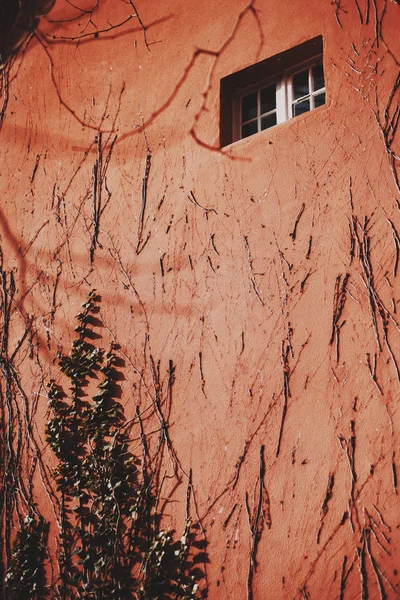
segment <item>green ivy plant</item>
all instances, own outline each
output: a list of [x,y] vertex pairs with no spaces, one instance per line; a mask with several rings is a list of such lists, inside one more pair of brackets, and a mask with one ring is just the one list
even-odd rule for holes
[[48,531],[48,525],[42,517],[37,515],[33,510],[21,521],[13,546],[12,557],[8,571],[5,577],[5,585],[4,592],[7,600],[20,600],[24,598],[32,600],[38,600],[47,598],[47,592],[44,567],[46,555],[46,543]]
[[185,530],[181,539],[176,540],[173,531],[166,531],[160,528],[161,515],[156,514],[161,457],[151,457],[145,432],[138,411],[136,424],[142,444],[142,456],[137,456],[131,453],[123,407],[118,399],[121,392],[118,382],[121,378],[120,361],[114,346],[108,352],[94,344],[100,336],[94,330],[102,323],[97,319],[99,297],[92,291],[77,317],[76,337],[69,355],[59,355],[59,367],[69,382],[68,393],[52,379],[48,388],[50,416],[46,429],[46,438],[58,461],[54,474],[60,500],[59,577],[54,587],[54,598],[73,600],[79,598],[98,600],[154,600],[169,599],[194,600],[206,594],[200,594],[198,581],[204,574],[195,566],[194,547],[194,531],[188,514]]

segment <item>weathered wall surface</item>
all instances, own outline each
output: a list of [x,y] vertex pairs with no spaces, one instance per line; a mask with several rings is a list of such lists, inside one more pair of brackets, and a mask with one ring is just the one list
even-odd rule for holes
[[[400,543],[397,474],[399,467],[399,268],[400,236],[399,137],[399,6],[394,1],[336,2],[188,2],[175,0],[136,5],[145,32],[129,3],[105,1],[90,16],[60,0],[9,70],[8,99],[1,130],[1,242],[4,273],[13,271],[16,290],[10,317],[9,352],[26,397],[15,395],[23,414],[28,411],[45,468],[54,460],[43,438],[48,413],[45,383],[54,373],[56,351],[67,353],[74,335],[73,319],[92,288],[99,292],[103,343],[116,342],[125,361],[122,401],[128,418],[152,405],[155,391],[150,356],[166,374],[171,360],[176,370],[167,428],[179,465],[177,478],[167,479],[162,492],[174,501],[166,506],[165,522],[180,531],[184,519],[188,473],[191,468],[194,495],[193,520],[199,519],[207,540],[207,586],[210,599],[400,598]],[[219,151],[219,82],[221,77],[322,34],[327,93],[327,106]],[[34,491],[44,514],[52,519],[52,508],[28,442],[22,444],[22,478],[32,465]],[[175,459],[166,451],[163,469],[173,476]],[[15,356],[11,354],[26,328],[28,334]],[[3,320],[7,294],[3,284]],[[163,391],[168,377],[161,375]]]

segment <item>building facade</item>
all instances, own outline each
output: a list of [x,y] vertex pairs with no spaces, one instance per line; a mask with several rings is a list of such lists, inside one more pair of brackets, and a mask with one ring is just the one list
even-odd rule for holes
[[[191,596],[238,600],[394,598],[400,597],[398,496],[400,355],[399,276],[400,231],[399,42],[400,6],[393,0],[300,1],[277,3],[270,0],[130,3],[121,1],[74,5],[60,0],[3,68],[1,143],[2,354],[3,478],[2,489],[3,575],[12,581],[12,546],[28,515],[49,523],[43,561],[49,597],[77,597],[86,581],[94,589],[100,565],[59,561],[64,547],[74,551],[62,518],[63,501],[72,512],[73,493],[63,488],[57,471],[76,386],[88,393],[108,373],[93,361],[84,374],[68,377],[70,350],[73,340],[87,327],[90,344],[116,354],[113,396],[122,409],[139,480],[149,473],[146,487],[156,493],[150,512],[161,515],[159,531],[189,540],[186,576],[192,579]],[[51,381],[67,390],[59,455],[48,423],[55,423],[57,406]],[[75,484],[89,512],[107,503],[90,501],[101,470],[98,464],[89,483]],[[87,557],[93,528],[87,511],[78,524],[86,533]],[[110,445],[122,429],[122,415],[105,432]],[[85,420],[86,441],[75,442],[94,449],[96,437]],[[143,592],[141,598],[168,597],[167,589]],[[70,579],[63,592],[60,576],[69,570]],[[152,527],[142,537],[155,546]],[[92,291],[93,305],[82,309]],[[89,409],[82,404],[77,419]]]

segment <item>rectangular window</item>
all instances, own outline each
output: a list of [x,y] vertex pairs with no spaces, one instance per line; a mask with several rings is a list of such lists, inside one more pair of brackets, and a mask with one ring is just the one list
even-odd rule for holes
[[325,84],[322,51],[322,36],[242,70],[221,80],[221,130],[220,135],[221,147],[250,136],[319,107],[325,104]]

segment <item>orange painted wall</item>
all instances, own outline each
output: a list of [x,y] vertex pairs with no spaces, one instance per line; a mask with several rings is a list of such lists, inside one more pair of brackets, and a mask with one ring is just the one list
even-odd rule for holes
[[[197,514],[207,534],[209,599],[247,599],[251,538],[246,501],[251,514],[256,514],[259,495],[260,449],[265,448],[264,508],[267,514],[258,544],[252,589],[254,600],[400,598],[400,532],[396,474],[399,470],[399,276],[396,262],[400,244],[394,231],[400,232],[399,132],[387,124],[398,119],[399,89],[390,96],[399,75],[399,40],[400,8],[395,1],[358,0],[362,20],[355,1],[340,3],[204,0],[137,3],[147,40],[136,16],[114,31],[73,41],[68,38],[95,30],[84,18],[67,23],[53,22],[76,17],[76,9],[61,0],[39,25],[39,34],[16,59],[10,73],[9,97],[0,135],[1,239],[4,269],[14,269],[18,302],[11,336],[15,345],[29,314],[37,331],[38,361],[21,352],[17,367],[35,409],[34,430],[48,464],[52,459],[43,439],[48,400],[40,378],[52,375],[57,349],[67,352],[74,335],[73,318],[93,287],[100,293],[104,341],[117,341],[128,365],[123,397],[127,415],[134,415],[135,401],[144,407],[153,400],[148,369],[150,354],[160,362],[164,374],[171,359],[177,369],[168,431],[185,474],[192,468]],[[321,34],[324,38],[324,62],[327,92],[327,106],[219,151],[219,82],[222,77]],[[93,172],[100,130],[104,157],[113,143],[106,175],[97,247],[91,264]],[[133,9],[123,2],[105,0],[92,17],[99,31],[128,18]],[[184,512],[186,489],[184,476],[164,519],[180,530]],[[142,187],[148,154],[152,156],[147,182],[147,200],[141,233]],[[290,387],[279,452],[285,377]],[[46,514],[52,514],[37,476],[37,492]],[[368,579],[362,582],[359,557],[365,556]],[[303,203],[295,239],[290,236]],[[344,556],[346,583],[342,596]],[[201,207],[190,201],[191,192]]]

